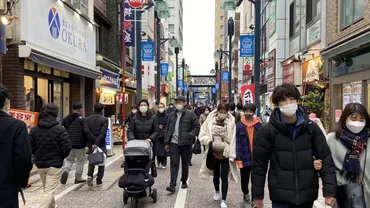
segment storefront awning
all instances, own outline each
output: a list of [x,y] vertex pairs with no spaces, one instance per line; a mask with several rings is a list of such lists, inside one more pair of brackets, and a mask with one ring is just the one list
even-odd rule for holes
[[101,72],[95,71],[73,64],[55,58],[37,51],[32,51],[31,54],[31,60],[34,62],[59,69],[71,73],[94,79],[99,79],[101,75]]
[[349,51],[354,49],[359,48],[366,44],[369,44],[370,40],[370,31],[368,31],[361,34],[356,37],[352,37],[349,39],[344,40],[341,42],[328,47],[321,51],[321,55],[323,59],[329,59],[344,53],[349,52]]
[[[100,66],[105,68],[113,72],[120,73],[122,69],[121,68],[121,67],[117,65],[112,61],[105,57],[99,54],[97,54],[97,60],[96,62],[97,66]],[[125,76],[127,78],[136,78],[129,72],[132,71],[132,67],[126,67]],[[131,68],[131,70],[128,69]]]

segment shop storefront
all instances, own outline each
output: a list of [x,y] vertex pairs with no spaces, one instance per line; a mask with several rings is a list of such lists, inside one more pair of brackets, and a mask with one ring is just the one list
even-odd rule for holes
[[[3,57],[2,81],[10,90],[12,94],[12,108],[38,112],[43,104],[54,102],[60,107],[58,118],[60,120],[70,113],[71,104],[75,102],[81,102],[86,110],[86,113],[91,113],[93,105],[95,101],[95,81],[101,74],[95,67],[96,54],[95,51],[95,28],[90,22],[83,18],[61,1],[53,0],[46,1],[42,4],[35,4],[29,1],[21,1],[21,6],[20,29],[21,33],[19,39],[26,43],[23,45],[15,45],[9,46],[9,53]],[[37,29],[34,27],[37,23]]]

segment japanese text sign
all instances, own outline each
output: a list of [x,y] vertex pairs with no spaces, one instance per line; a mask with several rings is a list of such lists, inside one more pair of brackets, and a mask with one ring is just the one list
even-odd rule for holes
[[253,57],[254,55],[254,35],[241,35],[240,38],[240,57]]

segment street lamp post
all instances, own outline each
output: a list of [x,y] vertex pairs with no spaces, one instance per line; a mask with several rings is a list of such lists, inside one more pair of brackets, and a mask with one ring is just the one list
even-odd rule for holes
[[179,47],[175,47],[176,63],[176,96],[177,96],[179,95],[178,82],[179,81],[178,76],[178,70],[179,72],[178,67],[178,61]]
[[185,66],[185,60],[183,57],[182,62],[182,83],[183,87],[182,92],[183,97],[185,95],[184,93],[184,89],[185,81],[184,83],[185,78],[184,74]]
[[160,83],[161,75],[160,62],[161,54],[160,49],[161,41],[160,24],[160,20],[158,17],[158,13],[159,12],[155,11],[156,25],[156,50],[156,59],[157,67],[156,84],[156,100],[159,101],[160,101]]
[[229,98],[229,102],[232,102],[233,100],[231,85],[232,71],[232,38],[234,34],[234,22],[233,18],[229,18],[228,23],[228,27],[229,45],[229,77],[228,90]]

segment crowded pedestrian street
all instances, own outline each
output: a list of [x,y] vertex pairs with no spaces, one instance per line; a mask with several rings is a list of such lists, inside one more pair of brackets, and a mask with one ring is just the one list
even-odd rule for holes
[[[123,200],[123,189],[119,188],[117,184],[120,177],[123,173],[121,166],[123,159],[120,146],[116,146],[114,150],[116,155],[108,158],[106,168],[106,173],[102,187],[89,187],[85,184],[73,184],[74,177],[70,177],[66,185],[59,185],[55,195],[56,200],[59,207],[68,208],[132,208],[130,200],[125,206]],[[198,175],[203,155],[194,155],[192,163],[189,172],[189,189],[184,189],[178,188],[175,194],[170,194],[165,190],[168,185],[170,176],[169,167],[165,169],[158,169],[158,176],[155,180],[154,188],[158,189],[158,200],[155,204],[150,197],[141,199],[139,203],[139,208],[211,208],[216,207],[220,204],[213,200],[214,189],[213,188],[212,180],[207,181],[200,179]],[[27,205],[23,207],[21,196],[19,199],[21,208],[37,208],[42,196],[42,184],[38,174],[34,174],[30,179],[34,182],[31,187],[24,190]],[[246,207],[242,200],[242,195],[239,184],[230,183],[228,198],[229,207],[234,208],[244,208]],[[315,208],[324,208],[324,201],[321,190],[318,198],[314,205]],[[268,190],[266,186],[264,203],[266,208],[271,208],[271,202],[268,197]]]

